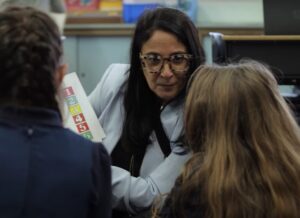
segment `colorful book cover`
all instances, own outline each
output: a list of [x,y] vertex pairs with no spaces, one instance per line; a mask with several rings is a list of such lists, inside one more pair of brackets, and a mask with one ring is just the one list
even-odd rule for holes
[[82,86],[76,73],[75,72],[65,75],[63,82],[63,94],[65,106],[64,114],[65,118],[64,126],[83,136],[84,137],[96,142],[101,142],[105,135],[105,134],[93,109]]

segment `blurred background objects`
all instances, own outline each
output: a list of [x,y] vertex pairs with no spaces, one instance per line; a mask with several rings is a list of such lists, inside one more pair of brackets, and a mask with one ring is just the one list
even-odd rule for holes
[[63,33],[66,17],[66,11],[65,1],[63,0],[0,0],[0,8],[4,8],[10,6],[28,6],[36,8],[41,10],[47,13],[54,19],[57,24],[59,28],[61,33]]

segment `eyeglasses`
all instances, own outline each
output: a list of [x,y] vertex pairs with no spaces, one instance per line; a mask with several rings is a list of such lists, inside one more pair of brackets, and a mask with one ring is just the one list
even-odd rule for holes
[[144,55],[140,53],[140,58],[144,66],[144,67],[148,69],[150,73],[156,73],[154,74],[160,73],[164,65],[165,61],[168,61],[169,66],[173,74],[180,75],[185,74],[188,70],[189,69],[190,61],[191,60],[193,56],[189,54],[183,53],[179,53],[170,55],[169,57],[165,58],[158,54],[146,54]]

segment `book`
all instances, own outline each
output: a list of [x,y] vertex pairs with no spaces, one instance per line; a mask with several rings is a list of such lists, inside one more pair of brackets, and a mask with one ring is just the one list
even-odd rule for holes
[[76,73],[74,72],[65,75],[62,85],[64,102],[65,106],[64,115],[65,115],[64,124],[65,127],[70,129],[84,137],[91,140],[95,142],[101,142],[105,135],[104,131],[90,103],[86,94]]

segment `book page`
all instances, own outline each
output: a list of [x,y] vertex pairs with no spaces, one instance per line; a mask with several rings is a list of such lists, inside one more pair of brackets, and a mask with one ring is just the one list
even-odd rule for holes
[[76,73],[74,72],[65,75],[62,86],[63,90],[63,95],[65,103],[66,110],[64,110],[65,119],[64,126],[70,129],[84,137],[96,142],[101,142],[105,135],[105,134],[93,109],[82,86]]

